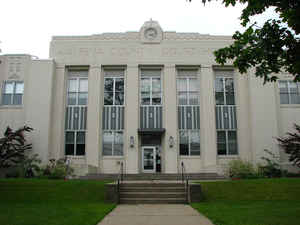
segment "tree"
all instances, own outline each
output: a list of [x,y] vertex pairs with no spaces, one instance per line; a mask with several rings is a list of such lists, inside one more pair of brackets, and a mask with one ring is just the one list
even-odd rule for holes
[[9,127],[8,126],[6,130],[3,138],[0,138],[0,168],[8,167],[16,165],[21,162],[26,158],[26,155],[25,155],[27,151],[32,149],[32,144],[27,144],[24,136],[24,132],[30,132],[33,130],[31,127],[25,126],[15,131],[14,131]]
[[[229,46],[222,48],[214,52],[216,62],[223,65],[229,60],[233,60],[233,64],[242,74],[247,72],[252,67],[256,68],[255,76],[264,78],[264,83],[271,81],[275,81],[279,78],[275,75],[283,71],[292,74],[295,82],[300,82],[300,40],[299,36],[300,30],[300,0],[223,0],[223,4],[227,7],[230,5],[235,6],[237,2],[248,5],[243,10],[240,18],[241,24],[247,29],[242,33],[237,30],[233,36],[234,43]],[[280,19],[270,19],[266,21],[262,27],[258,27],[256,23],[250,24],[250,17],[263,13],[268,7],[274,7]],[[202,0],[203,3],[209,2],[212,0]]]
[[285,153],[289,154],[289,161],[292,162],[293,162],[293,164],[299,167],[300,167],[300,126],[295,124],[294,125],[296,132],[294,133],[288,132],[286,137],[281,137],[277,138],[279,145],[285,152]]

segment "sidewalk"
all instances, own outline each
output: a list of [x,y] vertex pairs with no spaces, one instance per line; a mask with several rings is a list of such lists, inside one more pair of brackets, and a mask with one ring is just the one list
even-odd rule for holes
[[144,205],[119,205],[97,225],[213,225],[207,218],[200,214],[195,210],[191,206],[182,204],[150,204]]

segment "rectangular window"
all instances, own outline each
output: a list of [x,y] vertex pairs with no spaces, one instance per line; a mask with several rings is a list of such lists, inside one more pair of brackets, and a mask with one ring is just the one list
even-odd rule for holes
[[24,86],[24,82],[22,81],[6,81],[3,83],[2,100],[2,105],[22,105],[23,101]]
[[200,114],[199,91],[199,82],[197,78],[198,69],[187,69],[189,70],[182,69],[177,70],[177,98],[178,114],[179,140],[179,154],[182,156],[200,156]]
[[104,80],[104,105],[124,105],[124,78],[120,77],[105,77]]
[[179,134],[180,155],[185,156],[195,156],[200,155],[200,134],[199,130],[181,130],[180,129]]
[[123,154],[123,131],[103,131],[103,155],[106,156],[122,156]]
[[88,82],[87,71],[79,71],[73,72],[69,72],[69,77],[67,81],[67,100],[65,124],[65,155],[72,156],[70,155],[79,156],[84,156],[85,154],[86,123],[87,115],[88,88]]
[[142,70],[141,73],[140,89],[141,91],[141,105],[162,105],[162,95],[161,80],[160,76],[161,72],[160,70]]
[[177,79],[177,91],[178,101],[178,105],[199,105],[198,90],[198,85],[197,78],[182,77]]
[[233,77],[219,75],[221,76],[216,76],[215,83],[215,91],[216,113],[217,140],[217,151],[218,155],[238,155],[237,142],[237,134],[236,113],[235,98],[234,85],[234,81]]
[[294,81],[281,80],[280,82],[279,80],[280,98],[280,104],[300,104],[300,83],[292,82]]

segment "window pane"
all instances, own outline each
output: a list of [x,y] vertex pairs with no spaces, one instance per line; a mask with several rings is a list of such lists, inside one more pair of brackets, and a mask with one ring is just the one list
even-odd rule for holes
[[76,149],[76,155],[81,156],[85,155],[85,144],[77,144]]
[[191,78],[193,79],[189,79],[189,91],[196,92],[198,91],[198,83],[196,78]]
[[66,132],[66,137],[65,142],[68,144],[73,144],[74,142],[74,132]]
[[153,93],[152,96],[152,105],[160,105],[161,103],[161,93],[160,92],[158,93]]
[[116,92],[115,95],[115,105],[123,105],[124,103],[124,92]]
[[144,105],[150,105],[150,92],[142,92],[141,95],[141,104]]
[[288,90],[287,81],[279,81],[279,85],[280,93],[288,93]]
[[289,82],[290,92],[291,93],[298,93],[298,88],[296,83],[294,82]]
[[215,92],[224,92],[223,83],[223,78],[216,78],[215,83]]
[[69,81],[68,88],[68,92],[77,92],[78,91],[77,88],[78,90],[77,84],[77,80],[75,79],[69,79],[68,83]]
[[291,98],[291,104],[300,104],[300,95],[297,93],[292,93],[290,94]]
[[68,105],[75,105],[76,103],[76,93],[68,93]]
[[113,89],[113,86],[114,82],[112,78],[105,78],[104,83],[104,91],[106,92],[110,92],[111,91],[112,93]]
[[68,155],[74,155],[74,132],[66,132],[65,145],[65,154]]
[[235,92],[226,92],[226,105],[234,105],[235,104],[234,93]]
[[229,145],[228,153],[229,155],[233,155],[237,154],[237,136],[236,131],[228,131],[228,147]]
[[161,85],[160,78],[152,78],[152,91],[155,92],[161,92]]
[[215,93],[216,101],[216,105],[224,105],[224,93],[222,92],[217,92]]
[[115,91],[122,92],[124,92],[124,78],[116,78],[115,85]]
[[12,99],[11,101],[12,95],[13,94],[3,94],[2,97],[2,104],[5,105],[11,105],[12,103]]
[[79,93],[78,101],[78,105],[87,105],[88,94],[86,93]]
[[189,105],[198,105],[198,92],[190,92],[189,95]]
[[181,105],[187,105],[187,93],[185,92],[179,92],[178,95],[178,104]]
[[289,104],[289,97],[288,93],[280,93],[280,104]]
[[121,132],[115,132],[114,147],[114,155],[119,156],[123,155],[123,133]]
[[113,92],[105,92],[104,95],[104,105],[113,105]]
[[88,79],[80,79],[80,85],[79,92],[88,92]]
[[24,83],[22,82],[17,82],[16,85],[16,89],[15,93],[18,94],[23,94],[24,90]]
[[180,155],[189,155],[189,150],[188,137],[188,133],[184,131],[180,131],[180,141],[179,139],[180,147]]
[[150,79],[148,78],[142,78],[141,81],[141,92],[150,92]]
[[77,132],[77,140],[76,138],[77,144],[85,144],[85,132]]
[[191,151],[191,155],[200,155],[200,136],[199,131],[191,131],[190,134],[190,141]]
[[177,91],[182,92],[183,90],[183,92],[187,91],[187,79],[185,78],[183,79],[177,79]]
[[14,82],[5,82],[5,86],[4,91],[5,94],[13,94],[14,90]]
[[103,155],[106,156],[112,155],[112,151],[113,137],[112,132],[103,132]]
[[66,144],[65,147],[65,155],[74,155],[74,144]]
[[226,135],[225,131],[217,131],[217,147],[218,155],[226,155]]
[[226,91],[230,92],[234,92],[234,82],[233,78],[225,78],[225,87]]
[[23,94],[15,94],[13,97],[13,105],[22,105],[22,98]]

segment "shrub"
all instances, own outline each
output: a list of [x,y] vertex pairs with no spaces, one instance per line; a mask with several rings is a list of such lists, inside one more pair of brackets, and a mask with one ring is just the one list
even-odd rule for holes
[[238,159],[236,160],[231,160],[228,165],[227,174],[229,177],[234,178],[256,178],[261,177],[261,175],[256,167],[250,162],[244,160]]
[[294,123],[295,133],[288,132],[286,137],[281,137],[277,138],[280,147],[284,150],[286,154],[289,154],[289,161],[292,162],[293,162],[293,164],[299,167],[300,167],[300,126],[295,124]]
[[72,175],[74,171],[73,168],[66,164],[66,159],[61,159],[57,160],[53,159],[50,159],[48,164],[44,170],[43,171],[43,175],[46,176],[51,179],[63,179],[67,177],[68,176]]
[[266,164],[262,165],[259,166],[264,176],[269,177],[280,177],[283,175],[284,171],[282,171],[279,164],[279,160],[277,156],[276,158],[276,155],[270,151],[266,149],[264,150],[270,157],[271,158],[265,157],[261,157],[261,158],[265,163]]

